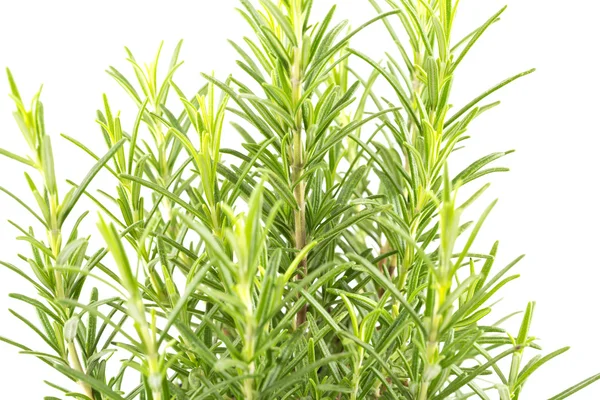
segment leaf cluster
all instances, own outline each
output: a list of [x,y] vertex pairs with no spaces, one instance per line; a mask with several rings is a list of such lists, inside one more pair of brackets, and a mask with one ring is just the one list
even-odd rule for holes
[[[11,313],[41,338],[45,348],[38,351],[11,339],[0,338],[64,374],[65,383],[45,382],[64,396],[90,400],[277,399],[392,399],[429,400],[477,398],[519,399],[529,376],[568,348],[543,353],[530,330],[535,304],[503,318],[492,314],[497,293],[519,276],[512,271],[522,256],[505,266],[497,266],[498,242],[487,251],[474,250],[476,239],[495,203],[490,204],[476,221],[465,217],[488,187],[487,175],[508,170],[496,163],[512,151],[489,153],[456,172],[452,167],[456,152],[467,143],[471,122],[500,103],[487,100],[501,88],[533,71],[526,71],[499,83],[456,110],[451,103],[455,73],[483,34],[500,18],[503,8],[462,39],[452,35],[458,0],[368,0],[377,15],[352,30],[346,21],[336,22],[334,6],[321,19],[313,18],[313,0],[240,0],[239,12],[254,34],[231,44],[238,54],[238,71],[224,79],[203,74],[204,85],[188,94],[175,83],[182,43],[177,44],[168,63],[163,63],[162,44],[154,60],[141,65],[126,48],[131,74],[111,67],[107,71],[130,97],[137,111],[127,123],[105,97],[96,118],[106,149],[92,149],[70,136],[62,136],[93,159],[93,166],[81,183],[67,181],[71,187],[63,196],[58,187],[51,141],[44,127],[44,109],[38,92],[27,107],[9,70],[8,75],[17,123],[30,151],[23,156],[1,149],[0,153],[25,166],[30,195],[27,200],[0,186],[0,190],[29,212],[37,225],[28,228],[10,221],[30,248],[17,264],[0,263],[30,283],[36,296],[14,293],[9,296],[34,308],[39,320],[33,321],[11,309]],[[382,62],[351,46],[351,39],[373,24],[385,25],[393,46]],[[551,398],[564,399],[599,379],[598,374]],[[98,231],[81,228],[91,209],[99,211]],[[99,172],[111,177],[112,186],[92,190],[92,183]],[[518,332],[505,328],[508,318],[522,318]],[[241,148],[227,148],[235,131],[240,136]],[[105,245],[94,250],[94,237],[100,237]]]

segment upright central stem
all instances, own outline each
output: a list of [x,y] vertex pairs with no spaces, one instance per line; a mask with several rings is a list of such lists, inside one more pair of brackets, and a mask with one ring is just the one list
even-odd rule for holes
[[250,376],[243,381],[243,391],[245,400],[253,400],[256,398],[255,387],[255,379],[254,375],[256,370],[255,360],[255,353],[257,342],[257,324],[255,314],[255,310],[253,304],[252,295],[253,285],[245,279],[240,284],[242,289],[240,292],[242,301],[246,307],[245,312],[245,325],[243,329],[240,333],[243,337],[242,357],[247,366],[247,370],[243,372]]
[[431,383],[437,375],[435,369],[438,364],[439,338],[439,331],[443,321],[443,316],[439,312],[441,306],[445,301],[446,288],[438,288],[438,292],[434,306],[433,314],[431,320],[431,324],[428,335],[426,347],[426,360],[425,373],[419,391],[419,400],[428,400],[428,391]]
[[146,319],[139,317],[145,315],[145,310],[140,296],[136,296],[135,300],[130,298],[128,307],[132,310],[136,309],[135,313],[138,317],[135,321],[135,327],[142,342],[145,348],[145,357],[148,364],[148,382],[152,392],[153,400],[164,400],[162,394],[162,387],[164,378],[161,369],[155,330],[156,324],[156,318],[154,313],[152,313],[152,326],[148,326]]
[[[297,204],[297,208],[294,213],[295,245],[296,250],[301,251],[306,245],[307,240],[306,223],[306,210],[305,197],[306,185],[302,177],[305,165],[304,154],[303,131],[303,117],[301,100],[303,95],[303,88],[302,84],[303,78],[303,34],[302,11],[301,2],[297,0],[292,1],[292,9],[293,19],[296,37],[296,45],[293,50],[293,64],[291,68],[292,103],[294,107],[295,113],[294,117],[295,125],[293,133],[292,156],[292,182],[297,185],[294,188],[294,194]],[[305,257],[300,263],[297,277],[298,281],[307,275],[307,258]],[[305,305],[297,315],[296,326],[303,324],[306,320],[307,307]]]
[[[64,266],[56,264],[62,245],[62,235],[58,220],[58,214],[59,202],[57,193],[50,193],[50,211],[51,225],[47,233],[50,243],[51,250],[57,269],[54,270],[56,285],[56,297],[60,300],[65,299],[65,287],[62,272],[59,268]],[[86,374],[81,362],[75,344],[72,342],[67,345],[68,350],[69,364],[74,370]],[[93,391],[90,385],[80,379],[78,383],[86,396],[94,400]],[[63,309],[68,313],[68,307],[63,305]]]

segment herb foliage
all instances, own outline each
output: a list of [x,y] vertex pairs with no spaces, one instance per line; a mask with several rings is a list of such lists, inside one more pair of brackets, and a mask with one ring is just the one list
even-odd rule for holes
[[[528,70],[499,83],[461,107],[450,106],[455,72],[487,29],[499,20],[504,8],[462,39],[451,35],[459,0],[368,0],[379,15],[352,30],[346,21],[335,23],[335,6],[321,19],[312,18],[313,0],[240,0],[240,13],[255,35],[231,44],[239,54],[239,72],[224,79],[204,74],[206,85],[190,94],[175,84],[181,42],[167,65],[161,56],[144,66],[127,50],[133,72],[126,74],[112,67],[107,71],[128,94],[138,111],[133,126],[124,126],[106,97],[97,119],[106,149],[90,149],[74,138],[64,136],[95,160],[83,182],[70,182],[71,190],[60,193],[51,140],[44,127],[44,110],[39,93],[25,103],[9,70],[8,75],[17,124],[29,148],[28,154],[0,153],[25,166],[30,198],[23,199],[5,188],[0,190],[30,212],[37,225],[29,228],[10,221],[30,248],[17,265],[0,263],[30,283],[37,295],[11,294],[12,298],[33,307],[40,319],[33,322],[12,309],[11,313],[40,336],[46,347],[38,350],[7,338],[0,338],[64,374],[65,382],[47,384],[67,396],[87,400],[248,399],[518,399],[529,376],[568,348],[542,354],[530,329],[535,304],[527,304],[518,332],[504,330],[505,319],[491,318],[495,295],[518,276],[513,271],[521,256],[506,266],[496,266],[497,242],[488,251],[474,250],[474,243],[494,203],[475,221],[465,220],[464,213],[488,188],[487,175],[507,170],[495,162],[510,152],[487,154],[457,173],[447,165],[467,140],[470,123],[498,104],[488,99],[502,87],[534,71]],[[381,63],[351,45],[351,39],[373,24],[384,24],[396,48]],[[98,231],[82,232],[81,223],[93,209],[100,211]],[[95,191],[89,185],[102,170],[112,175],[114,185]],[[551,398],[564,399],[600,378],[598,374]],[[244,150],[223,147],[223,138],[237,131]],[[94,249],[90,237],[101,236],[106,246]],[[168,74],[159,78],[158,66],[168,65]],[[382,84],[393,97],[380,96]]]

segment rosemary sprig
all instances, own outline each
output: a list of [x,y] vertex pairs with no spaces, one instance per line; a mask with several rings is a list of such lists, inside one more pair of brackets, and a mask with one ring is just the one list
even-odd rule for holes
[[[31,214],[37,226],[26,228],[10,222],[30,248],[17,265],[0,263],[32,285],[36,297],[14,292],[11,297],[36,309],[39,322],[10,311],[42,339],[46,348],[37,351],[12,339],[0,338],[79,384],[72,387],[63,382],[48,384],[65,395],[87,400],[272,399],[358,400],[367,399],[441,400],[450,398],[519,399],[530,375],[569,348],[564,348],[542,355],[537,339],[530,331],[535,303],[527,304],[519,331],[512,334],[502,327],[510,315],[491,325],[496,294],[518,276],[512,272],[522,256],[503,268],[496,268],[497,242],[486,253],[476,240],[495,202],[475,221],[465,221],[466,212],[490,186],[484,178],[507,169],[492,164],[512,151],[484,155],[459,172],[452,168],[457,148],[466,144],[471,123],[499,103],[486,100],[506,85],[534,71],[529,69],[500,83],[453,111],[454,75],[486,30],[499,19],[503,9],[462,39],[452,34],[459,1],[368,0],[377,14],[351,30],[347,21],[336,21],[334,6],[320,18],[313,18],[313,9],[323,5],[312,0],[240,0],[239,12],[254,34],[231,44],[239,55],[238,70],[230,74],[203,74],[206,85],[188,92],[176,84],[182,42],[176,45],[168,64],[162,63],[162,43],[153,61],[140,64],[126,48],[131,75],[110,67],[108,72],[130,97],[138,113],[122,117],[105,95],[96,119],[107,149],[90,148],[75,138],[64,137],[95,160],[86,178],[61,197],[50,136],[46,131],[39,91],[27,108],[9,71],[8,76],[17,124],[30,150],[26,155],[0,149],[0,153],[25,167],[30,198],[0,189]],[[375,61],[366,49],[353,48],[351,40],[375,23],[387,28],[392,44],[384,62]],[[564,399],[600,379],[597,374],[551,398]],[[102,170],[114,179],[111,184],[93,191],[89,185]],[[92,209],[100,213],[98,229],[87,231],[82,222]],[[106,247],[90,249],[98,236]],[[236,131],[243,150],[231,144]]]

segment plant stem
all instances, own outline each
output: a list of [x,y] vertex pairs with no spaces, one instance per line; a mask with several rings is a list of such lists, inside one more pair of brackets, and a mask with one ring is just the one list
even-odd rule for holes
[[[61,228],[58,220],[58,216],[59,202],[57,193],[50,193],[50,211],[51,225],[47,233],[50,243],[51,250],[56,263],[61,250],[62,242]],[[85,374],[75,344],[72,342],[68,344],[68,353],[70,367],[79,372]],[[59,269],[54,269],[55,282],[56,286],[56,295],[58,299],[65,299],[65,291],[62,273]],[[94,400],[93,391],[89,384],[79,380],[78,383],[82,389],[85,395]],[[40,168],[40,172],[46,181],[44,173]],[[68,314],[68,307],[63,306],[63,308]],[[47,188],[49,185],[45,182]]]
[[[85,374],[81,363],[79,357],[76,347],[74,343],[69,343],[68,347],[70,362],[71,367],[77,371]],[[80,380],[78,383],[84,391],[85,395],[89,397],[90,399],[94,399],[93,392],[92,388],[86,383]]]
[[[252,298],[252,290],[251,283],[247,282],[243,282],[244,290],[242,291],[244,299],[243,300],[246,306],[245,314],[245,328],[243,333],[244,337],[243,353],[242,355],[247,365],[247,373],[253,375],[255,371],[255,365],[254,361],[256,341],[256,320],[253,307]],[[247,400],[252,400],[255,398],[254,389],[254,377],[251,377],[244,380],[243,388],[244,394],[244,398]]]
[[[160,379],[161,385],[163,378],[160,371],[158,364],[158,356],[155,352],[152,356],[149,362],[150,366],[150,379],[156,380]],[[152,390],[153,400],[162,400],[162,394],[159,387],[154,380],[151,383]]]
[[428,400],[428,392],[430,384],[434,377],[431,369],[437,365],[437,359],[439,348],[439,341],[438,336],[440,327],[442,323],[443,317],[439,312],[441,306],[445,300],[446,289],[439,287],[434,308],[431,323],[431,327],[429,331],[426,348],[426,361],[425,372],[419,392],[419,400]]
[[[302,107],[300,102],[303,95],[303,89],[302,84],[303,76],[302,72],[303,42],[302,6],[300,0],[293,0],[292,5],[293,20],[295,29],[297,46],[293,50],[293,64],[291,68],[292,103],[296,111],[295,117],[295,128],[293,134],[292,157],[292,182],[296,185],[294,189],[294,196],[297,204],[297,208],[294,212],[295,249],[300,252],[306,245],[307,240],[306,223],[306,207],[305,200],[306,182],[300,180],[304,172],[303,118]],[[299,265],[299,272],[296,277],[299,280],[306,276],[308,271],[307,259],[305,256]],[[296,326],[302,325],[306,320],[307,306],[305,305],[298,314],[296,320]]]
[[[138,334],[145,345],[146,349],[146,357],[148,364],[148,376],[149,382],[152,392],[153,400],[162,400],[162,395],[161,390],[162,382],[164,378],[161,371],[155,333],[155,316],[153,313],[152,318],[152,330],[148,325],[147,321],[144,319],[140,319],[137,323]],[[136,302],[139,306],[138,315],[145,315],[145,310],[140,299]]]
[[351,400],[357,400],[360,387],[360,381],[362,365],[364,358],[364,349],[361,347],[358,351],[359,355],[358,356],[358,360],[355,362],[353,378],[353,383],[352,381],[353,386],[351,396]]
[[[68,344],[69,365],[75,370],[81,373],[85,374],[84,370],[81,363],[76,346],[75,347],[74,341]],[[57,281],[57,298],[64,298],[64,291],[62,279],[62,276],[58,270],[56,275]],[[89,397],[90,399],[94,399],[93,392],[89,384],[79,380],[78,383],[82,389],[85,395]],[[66,312],[66,306],[65,309]]]
[[[245,335],[244,356],[246,358],[248,366],[247,374],[253,375],[255,371],[255,365],[253,360],[254,356],[255,336],[255,326],[253,318],[249,317],[247,323]],[[244,395],[246,400],[253,400],[255,396],[254,395],[254,379],[255,378],[251,377],[244,380]]]

